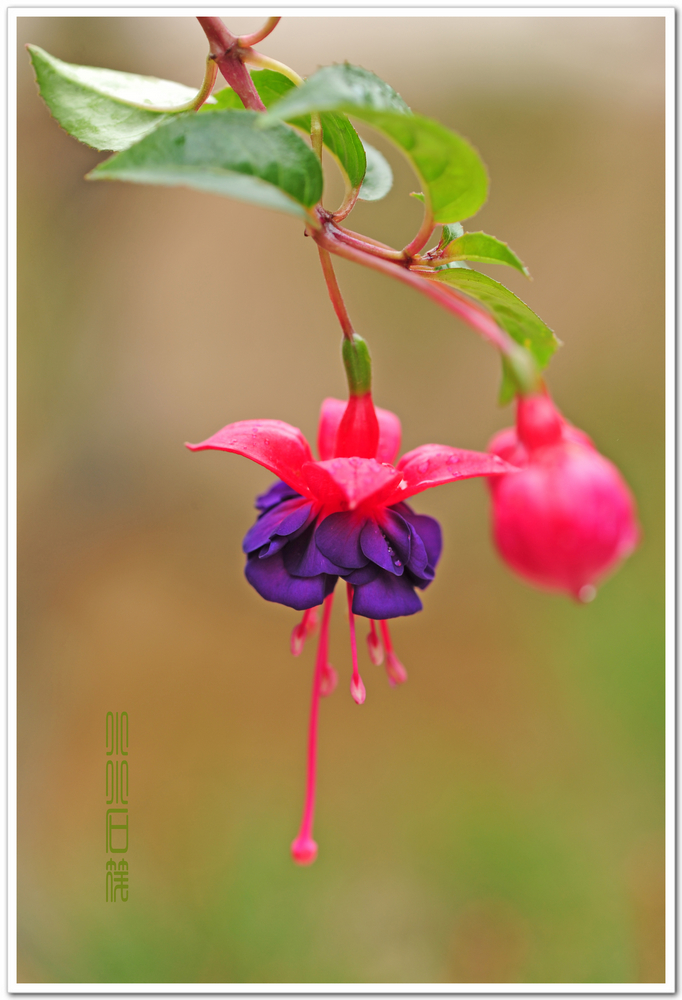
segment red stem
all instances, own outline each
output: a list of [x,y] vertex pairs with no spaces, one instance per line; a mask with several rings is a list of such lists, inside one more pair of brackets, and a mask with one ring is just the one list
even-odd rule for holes
[[344,303],[329,253],[323,247],[318,246],[320,260],[330,299],[342,329],[345,338],[351,341],[355,332]]
[[371,243],[362,238],[358,238],[347,231],[339,228],[334,231],[335,238],[352,247],[381,258],[398,262],[408,263],[402,251],[393,250],[392,248],[381,246],[373,242]]
[[215,56],[217,65],[229,86],[238,94],[245,108],[252,110],[265,111],[265,106],[261,100],[249,73],[242,60],[245,50],[239,48],[239,40],[226,27],[219,17],[196,17],[205,33],[209,43],[211,53]]
[[421,292],[438,304],[463,320],[505,355],[512,355],[518,350],[518,346],[508,334],[500,328],[490,315],[463,297],[454,289],[443,286],[434,281],[421,276],[398,264],[378,257],[369,252],[342,242],[328,231],[324,225],[320,230],[309,229],[310,234],[321,247],[344,258],[366,266],[397,279]]
[[254,45],[266,38],[274,29],[282,18],[278,16],[268,18],[265,24],[257,31],[249,35],[240,36],[238,40],[238,45],[242,48],[246,48]]

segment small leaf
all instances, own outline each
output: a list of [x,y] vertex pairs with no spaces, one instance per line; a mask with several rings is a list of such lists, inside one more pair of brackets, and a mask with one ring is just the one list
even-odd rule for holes
[[[321,118],[324,144],[336,159],[347,178],[351,188],[357,188],[362,184],[366,169],[366,158],[362,143],[355,129],[345,115],[333,113],[322,113]],[[265,69],[252,72],[252,79],[260,97],[266,108],[275,103],[292,90],[296,90],[296,85],[281,73]],[[222,108],[242,109],[243,105],[236,93],[228,87],[215,94],[216,105],[211,107],[205,105],[200,111],[208,112]],[[310,135],[311,125],[310,114],[292,116],[284,120],[303,131],[306,135]]]
[[410,192],[410,196],[414,198],[423,204],[424,204],[426,200],[424,194],[421,192]]
[[375,128],[397,145],[408,158],[422,183],[424,193],[436,223],[454,223],[475,214],[487,198],[487,175],[479,156],[466,140],[433,120],[412,113],[400,96],[387,84],[368,71],[345,64],[325,67],[315,73],[300,87],[290,92],[264,116],[264,124],[275,118],[289,120],[292,115],[320,111],[343,111],[358,118]]
[[367,166],[364,180],[359,193],[359,199],[367,201],[373,201],[380,200],[388,194],[393,184],[393,175],[391,167],[382,154],[367,142],[363,142]]
[[40,93],[52,115],[66,131],[80,141],[98,150],[124,150],[154,130],[174,113],[174,107],[184,104],[196,97],[198,91],[175,82],[105,69],[68,64],[50,55],[38,46],[28,46]]
[[312,111],[332,111],[346,108],[371,110],[377,112],[392,112],[400,114],[411,114],[409,107],[391,86],[370,71],[345,63],[322,68],[308,78],[302,86],[289,93],[276,108],[276,117],[287,119],[294,115],[306,114]]
[[507,244],[483,232],[463,234],[448,243],[447,250],[439,259],[446,261],[469,260],[485,263],[504,264],[515,268],[529,278],[529,273],[524,264],[510,248]]
[[515,341],[529,351],[540,369],[545,368],[560,342],[549,327],[520,299],[502,284],[476,270],[449,267],[433,273],[433,278],[452,286],[481,303],[491,312],[498,323]]
[[269,131],[255,127],[259,112],[243,110],[219,110],[210,115],[186,114],[169,121],[131,148],[114,156],[97,166],[87,177],[94,180],[120,180],[163,185],[180,185],[224,195],[293,214],[310,224],[313,220],[307,211],[319,201],[322,191],[322,174],[319,161],[313,152],[295,132],[282,124]]
[[439,249],[443,249],[455,240],[462,236],[464,232],[462,225],[459,223],[455,223],[451,225],[447,224],[443,225],[441,239],[439,245]]

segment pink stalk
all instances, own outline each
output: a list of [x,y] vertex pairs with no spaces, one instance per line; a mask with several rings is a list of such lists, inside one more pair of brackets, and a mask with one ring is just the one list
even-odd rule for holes
[[358,667],[356,638],[355,623],[355,617],[352,611],[352,606],[354,590],[352,584],[347,584],[347,589],[349,620],[350,637],[353,668],[352,678],[350,688],[352,697],[356,703],[360,705],[364,703],[366,696],[364,684],[359,674]]
[[215,58],[217,64],[226,81],[238,95],[247,109],[265,111],[265,107],[260,98],[248,71],[242,62],[243,50],[239,50],[239,39],[230,32],[219,17],[196,17],[208,39],[211,53]]
[[387,621],[381,619],[380,624],[386,652],[386,672],[391,686],[395,686],[399,684],[404,683],[407,679],[407,673],[404,667],[395,654],[393,648]]
[[317,740],[320,690],[324,672],[327,666],[329,628],[333,599],[333,593],[324,600],[323,619],[321,628],[314,674],[308,739],[306,792],[303,816],[298,835],[291,845],[291,851],[294,861],[301,865],[310,865],[316,860],[318,847],[312,836],[314,814],[316,781],[317,749]]

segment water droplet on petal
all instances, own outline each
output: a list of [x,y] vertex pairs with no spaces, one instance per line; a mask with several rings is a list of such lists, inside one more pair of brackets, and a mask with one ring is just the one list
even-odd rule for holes
[[398,567],[402,565],[401,560],[394,560],[394,565]]
[[590,603],[596,597],[597,591],[595,587],[590,584],[585,584],[578,592],[578,600],[582,603]]

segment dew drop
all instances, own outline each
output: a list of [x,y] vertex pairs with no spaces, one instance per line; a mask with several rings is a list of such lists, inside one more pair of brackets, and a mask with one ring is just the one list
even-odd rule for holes
[[395,560],[394,563],[395,566],[401,566],[402,564],[400,560]]

